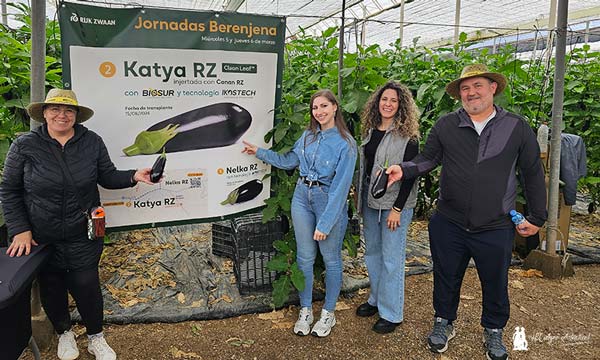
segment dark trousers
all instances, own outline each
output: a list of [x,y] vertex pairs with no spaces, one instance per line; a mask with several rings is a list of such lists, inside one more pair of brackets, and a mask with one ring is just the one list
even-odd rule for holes
[[21,292],[21,294],[14,298],[14,302],[9,306],[0,309],[0,358],[4,360],[17,360],[27,346],[32,333],[31,316],[31,285],[29,282]]
[[508,295],[508,270],[511,260],[514,235],[514,229],[505,229],[493,230],[475,233],[468,232],[450,221],[440,213],[435,213],[430,220],[429,225],[430,248],[432,256],[434,272],[434,280],[433,303],[436,317],[441,317],[451,321],[456,319],[460,296],[460,291],[464,275],[470,259],[474,259],[483,292],[483,308],[481,320],[481,326],[488,328],[504,328],[508,320],[510,312],[510,305]]
[[52,269],[45,269],[41,271],[38,278],[40,286],[40,295],[42,304],[47,315],[57,333],[61,334],[71,328],[71,320],[68,308],[68,292],[73,297],[80,315],[89,335],[100,333],[102,331],[103,313],[103,300],[100,287],[98,269],[94,269],[79,271],[68,271]]

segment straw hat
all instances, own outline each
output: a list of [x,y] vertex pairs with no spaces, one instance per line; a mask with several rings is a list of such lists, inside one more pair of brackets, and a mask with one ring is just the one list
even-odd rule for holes
[[460,99],[460,91],[459,86],[462,81],[469,78],[476,77],[485,77],[497,83],[497,87],[496,91],[494,95],[500,94],[505,88],[507,84],[507,80],[505,76],[499,73],[490,72],[485,64],[472,64],[464,67],[459,78],[449,83],[446,87],[446,91],[449,95],[455,99]]
[[44,102],[38,102],[30,103],[27,107],[27,111],[30,117],[40,122],[45,122],[43,111],[44,106],[52,104],[73,106],[77,108],[76,122],[81,123],[87,120],[93,116],[94,112],[93,110],[87,107],[79,105],[77,99],[76,94],[71,90],[66,90],[53,88],[48,93]]

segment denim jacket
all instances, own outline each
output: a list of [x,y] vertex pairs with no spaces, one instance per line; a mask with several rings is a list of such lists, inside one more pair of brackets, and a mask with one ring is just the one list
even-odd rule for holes
[[329,234],[334,224],[339,220],[340,216],[347,216],[342,214],[352,180],[357,157],[356,142],[351,137],[347,140],[342,137],[336,126],[324,131],[317,131],[315,140],[309,130],[305,131],[290,151],[284,154],[279,154],[271,150],[259,148],[256,154],[257,158],[279,168],[286,169],[293,169],[299,166],[300,176],[312,181],[318,181],[323,184],[324,191],[328,192],[328,202],[325,211],[318,220],[316,228],[324,234]]

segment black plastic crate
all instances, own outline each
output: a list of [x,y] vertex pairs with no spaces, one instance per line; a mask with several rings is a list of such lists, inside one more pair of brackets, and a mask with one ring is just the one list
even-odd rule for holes
[[263,224],[261,214],[249,214],[232,220],[232,233],[235,251],[234,260],[234,270],[238,283],[238,287],[241,294],[270,290],[272,282],[276,279],[276,272],[267,270],[266,266],[269,261],[276,255],[276,251],[273,246],[274,241],[283,239],[284,234],[287,230],[285,221],[280,218]]
[[233,238],[233,232],[232,225],[230,220],[225,220],[227,221],[223,221],[212,223],[212,254],[217,256],[224,257],[228,257],[234,260],[235,252],[235,246]]

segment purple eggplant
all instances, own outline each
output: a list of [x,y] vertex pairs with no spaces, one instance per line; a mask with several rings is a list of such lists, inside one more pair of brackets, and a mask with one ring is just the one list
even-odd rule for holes
[[160,180],[163,174],[165,166],[166,166],[166,154],[164,148],[163,151],[161,155],[157,158],[153,165],[151,170],[150,177],[151,182],[156,183]]
[[245,183],[241,185],[237,188],[230,192],[225,200],[220,203],[221,205],[241,203],[251,200],[255,198],[261,193],[263,189],[263,183],[259,180],[255,179]]
[[128,156],[143,154],[155,154],[163,148],[168,153],[226,146],[233,144],[250,128],[252,118],[249,112],[239,105],[232,103],[216,103],[181,114],[160,122],[139,133],[136,138],[134,144],[123,149],[124,153]]
[[385,195],[387,188],[387,183],[389,175],[386,172],[388,165],[387,159],[385,165],[385,166],[377,175],[372,185],[371,190],[371,194],[375,199],[379,199]]

